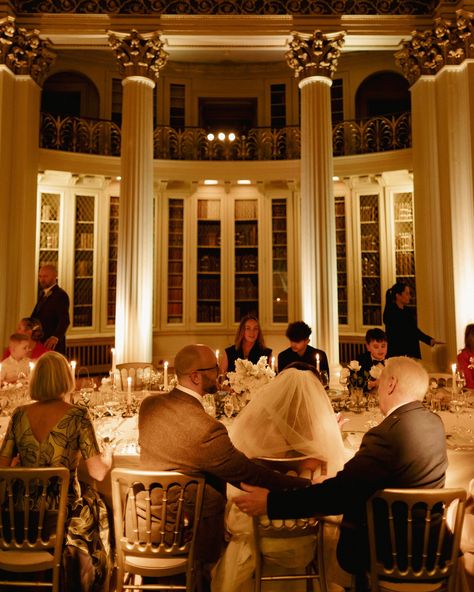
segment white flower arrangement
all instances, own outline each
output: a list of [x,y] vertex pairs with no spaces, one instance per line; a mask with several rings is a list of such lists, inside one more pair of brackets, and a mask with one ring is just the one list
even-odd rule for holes
[[352,360],[346,367],[342,368],[341,375],[341,379],[347,379],[348,384],[353,387],[365,388],[370,379],[377,380],[379,379],[384,367],[382,363],[372,366],[368,372],[365,371],[361,372],[361,367],[358,361]]
[[245,396],[248,401],[251,394],[269,382],[275,377],[275,373],[268,364],[267,356],[262,356],[256,364],[244,359],[237,359],[235,365],[236,369],[235,372],[228,372],[226,382],[237,395]]

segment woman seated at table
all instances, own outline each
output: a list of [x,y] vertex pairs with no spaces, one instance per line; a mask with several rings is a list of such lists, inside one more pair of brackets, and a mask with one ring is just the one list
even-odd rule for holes
[[220,370],[222,374],[235,371],[235,361],[238,359],[249,359],[254,365],[258,362],[261,356],[267,356],[269,363],[272,350],[266,347],[262,331],[258,319],[252,315],[246,315],[241,320],[236,335],[235,344],[225,349],[222,360]]
[[[251,458],[284,458],[307,457],[319,460],[326,465],[327,476],[332,476],[343,467],[345,459],[343,442],[336,415],[314,368],[306,365],[307,370],[302,371],[303,364],[298,363],[298,369],[289,366],[272,381],[259,390],[237,417],[229,431],[233,445]],[[249,584],[255,564],[255,550],[253,546],[252,519],[241,512],[232,502],[232,496],[241,494],[240,490],[228,486],[227,528],[231,538],[226,550],[216,566],[212,581],[212,591],[236,592],[250,589]],[[277,563],[288,566],[300,567],[308,564],[314,552],[314,540],[295,539],[292,544],[286,539],[267,539],[272,548],[266,549]],[[328,568],[336,565],[335,550],[335,537],[329,547]]]
[[29,385],[30,396],[34,403],[16,408],[12,415],[0,452],[0,467],[10,466],[18,454],[18,463],[24,467],[39,467],[66,466],[71,474],[69,496],[67,525],[63,558],[67,581],[63,583],[63,588],[68,590],[97,591],[106,588],[111,567],[111,558],[107,512],[105,505],[94,490],[78,481],[77,471],[80,455],[84,458],[88,472],[93,479],[102,480],[110,469],[112,459],[110,450],[101,454],[87,408],[72,405],[64,400],[74,387],[71,371],[66,359],[59,353],[51,351],[40,357],[32,372]]
[[467,388],[474,389],[474,323],[466,325],[465,332],[465,347],[460,352],[457,357],[458,371],[462,371],[464,374]]
[[[16,329],[16,333],[26,335],[29,339],[29,352],[28,357],[33,360],[35,360],[45,353],[49,351],[40,341],[43,336],[43,329],[40,321],[32,317],[25,317],[20,320]],[[11,354],[8,347],[4,352],[2,360],[6,359]]]

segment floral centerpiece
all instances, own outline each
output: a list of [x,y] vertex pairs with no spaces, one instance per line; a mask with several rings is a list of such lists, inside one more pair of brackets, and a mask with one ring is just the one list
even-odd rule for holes
[[357,388],[367,390],[370,381],[377,381],[379,378],[383,369],[383,364],[381,363],[372,366],[368,372],[362,369],[358,361],[352,360],[347,366],[342,369],[341,374],[341,379],[346,379],[348,385],[350,390]]
[[254,392],[269,382],[275,377],[275,373],[268,364],[267,356],[262,356],[256,364],[244,359],[237,359],[235,364],[236,372],[228,372],[226,384],[228,384],[233,392],[237,395],[243,405],[250,399]]

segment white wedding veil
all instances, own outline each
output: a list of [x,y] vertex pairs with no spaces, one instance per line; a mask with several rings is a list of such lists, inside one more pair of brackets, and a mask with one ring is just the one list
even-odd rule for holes
[[285,457],[306,456],[327,462],[327,475],[334,475],[344,465],[344,448],[337,420],[326,392],[318,379],[311,371],[288,368],[278,374],[276,378],[253,393],[251,400],[238,416],[229,430],[229,435],[235,447],[251,458],[264,457],[281,458]]

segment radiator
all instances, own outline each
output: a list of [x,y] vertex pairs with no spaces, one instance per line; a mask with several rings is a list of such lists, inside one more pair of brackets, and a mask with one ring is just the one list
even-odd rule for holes
[[340,340],[339,345],[339,354],[340,364],[348,364],[351,360],[355,360],[359,355],[365,351],[365,340],[357,341],[353,338],[350,340],[345,341]]
[[113,338],[106,339],[102,338],[89,341],[68,340],[66,348],[66,357],[70,360],[76,360],[77,364],[77,373],[82,368],[87,368],[89,375],[100,374],[107,375],[111,367],[111,348],[114,342]]

